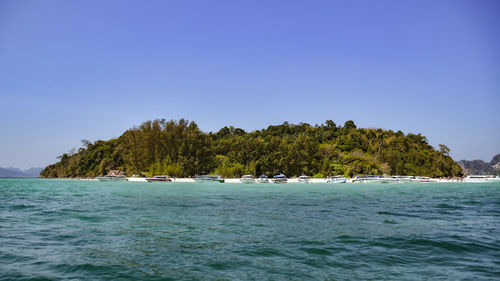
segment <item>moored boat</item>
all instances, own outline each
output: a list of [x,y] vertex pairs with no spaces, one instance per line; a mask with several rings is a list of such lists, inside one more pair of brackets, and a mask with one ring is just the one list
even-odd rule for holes
[[225,181],[224,179],[217,175],[202,175],[195,177],[194,180],[197,183],[209,183],[213,182],[224,183]]
[[255,183],[255,179],[253,175],[243,175],[240,180],[241,183],[247,184],[251,184]]
[[277,184],[283,183],[287,183],[287,179],[285,175],[283,174],[278,174],[280,175],[275,175],[272,180],[273,183],[279,183]]
[[438,181],[429,177],[420,177],[419,180],[419,182],[423,183],[427,183],[436,182]]
[[468,175],[463,180],[463,182],[484,183],[491,182],[496,178],[492,175]]
[[493,182],[500,183],[500,176],[496,175],[498,176],[486,179],[490,182]]
[[132,177],[128,177],[127,180],[130,182],[146,182],[146,176],[145,176],[142,174],[136,174],[132,175]]
[[394,179],[391,177],[382,176],[381,178],[380,176],[377,182],[380,183],[390,183],[394,182]]
[[379,175],[359,175],[361,176],[357,176],[351,181],[354,183],[380,183],[382,180],[383,176]]
[[411,181],[412,177],[408,176],[393,176],[392,179],[393,182],[402,183],[409,183]]
[[168,175],[156,175],[158,176],[149,177],[151,178],[146,178],[146,181],[149,182],[170,182],[172,181],[169,177]]
[[147,182],[146,178],[142,177],[130,177],[126,178],[128,180],[126,181],[133,182]]
[[269,179],[268,179],[267,175],[262,175],[257,179],[257,183],[269,183]]
[[299,176],[298,181],[300,183],[308,184],[310,182],[310,178],[308,176],[302,175],[303,176]]
[[343,176],[339,175],[335,175],[337,176],[332,176],[328,178],[327,179],[327,183],[334,184],[345,183],[347,182],[347,178]]
[[105,175],[107,176],[96,177],[97,180],[102,181],[128,181],[126,180],[128,179],[123,176],[109,176]]

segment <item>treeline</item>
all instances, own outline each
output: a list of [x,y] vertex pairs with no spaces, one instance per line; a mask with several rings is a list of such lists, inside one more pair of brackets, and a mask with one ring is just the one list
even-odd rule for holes
[[462,170],[449,155],[449,150],[444,144],[437,150],[428,144],[426,138],[419,134],[405,134],[400,131],[396,132],[390,130],[357,128],[353,121],[348,121],[342,126],[337,126],[331,119],[321,125],[293,124],[286,122],[281,125],[270,126],[266,129],[249,132],[239,128],[225,127],[215,133],[203,133],[195,123],[182,119],[178,121],[167,121],[163,119],[145,122],[141,125],[128,130],[118,138],[107,141],[83,141],[83,147],[59,157],[60,161],[45,168],[40,175],[44,177],[92,177],[104,175],[111,169],[121,169],[129,175],[140,173],[151,175],[166,174],[177,177],[188,177],[201,174],[216,173],[224,177],[239,177],[244,174],[252,174],[256,176],[263,174],[271,175],[283,173],[289,176],[308,175],[318,177],[341,174],[350,177],[361,174],[415,175],[435,177],[462,176]]

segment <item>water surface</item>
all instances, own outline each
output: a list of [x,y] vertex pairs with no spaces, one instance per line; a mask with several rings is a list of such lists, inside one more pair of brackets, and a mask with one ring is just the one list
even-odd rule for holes
[[11,280],[298,280],[498,280],[500,276],[500,184],[446,183],[411,184],[346,184],[342,185],[310,184],[259,185],[221,184],[97,182],[37,179],[0,179],[0,279]]

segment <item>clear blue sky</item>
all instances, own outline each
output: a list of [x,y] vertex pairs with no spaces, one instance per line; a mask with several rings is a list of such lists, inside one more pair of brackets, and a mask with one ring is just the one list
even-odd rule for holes
[[146,120],[158,118],[194,120],[205,131],[213,131],[227,125],[253,130],[284,122],[319,124],[330,118],[339,125],[352,118],[359,127],[375,127],[424,134],[433,146],[442,143],[448,145],[455,159],[481,159],[489,161],[493,155],[500,152],[500,0],[407,1],[322,1],[318,0],[214,1],[167,0],[163,1],[38,1],[0,0],[0,167],[11,166],[25,168],[53,163],[57,156],[80,144],[81,139],[97,140],[117,137],[127,129]]

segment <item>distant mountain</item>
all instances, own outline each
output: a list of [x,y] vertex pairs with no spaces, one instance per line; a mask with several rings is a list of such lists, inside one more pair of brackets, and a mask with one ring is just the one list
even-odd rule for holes
[[44,169],[42,168],[31,168],[26,170],[22,170],[18,168],[11,168],[13,167],[5,168],[1,168],[0,166],[0,177],[40,177],[40,172]]
[[467,174],[471,175],[484,174],[500,174],[500,154],[498,154],[493,157],[493,159],[488,163],[482,160],[461,160],[457,162]]

